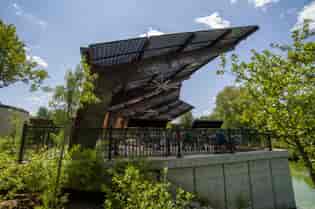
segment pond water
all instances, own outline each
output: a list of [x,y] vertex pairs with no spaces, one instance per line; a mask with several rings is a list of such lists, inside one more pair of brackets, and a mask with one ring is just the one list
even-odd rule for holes
[[295,196],[297,207],[303,209],[315,209],[315,188],[312,183],[311,179],[307,173],[306,169],[302,166],[298,164],[294,163],[290,163],[291,174],[292,176],[292,180]]

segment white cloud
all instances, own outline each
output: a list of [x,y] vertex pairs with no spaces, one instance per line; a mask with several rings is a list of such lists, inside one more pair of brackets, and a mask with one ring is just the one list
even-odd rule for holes
[[[248,0],[248,3],[253,4],[255,8],[264,8],[268,5],[270,4],[279,2],[281,0]],[[238,0],[230,0],[231,4],[234,4],[238,2]]]
[[47,68],[48,66],[48,64],[45,60],[38,56],[33,56],[27,55],[27,60],[29,60],[37,63],[40,67]]
[[165,34],[164,33],[160,31],[156,30],[154,30],[154,29],[150,27],[146,33],[139,35],[140,37],[144,37],[157,36]]
[[195,22],[204,24],[210,26],[212,28],[223,28],[228,27],[232,24],[227,20],[225,20],[220,16],[219,12],[214,12],[214,13],[208,16],[200,17],[196,18],[195,21]]
[[43,29],[45,29],[47,26],[47,22],[37,17],[30,13],[25,12],[23,8],[18,4],[13,2],[12,7],[14,10],[16,15],[19,16],[32,23],[38,25]]
[[257,8],[262,7],[264,7],[270,4],[279,2],[279,0],[249,0],[250,3],[255,4],[253,5]]
[[310,30],[315,31],[315,1],[314,1],[307,5],[298,13],[297,22],[293,28],[294,29],[296,29],[302,26],[305,19],[306,20],[311,20],[312,22],[310,24]]

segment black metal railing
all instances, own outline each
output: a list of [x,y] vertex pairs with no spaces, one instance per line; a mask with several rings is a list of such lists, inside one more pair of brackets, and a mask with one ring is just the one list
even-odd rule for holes
[[[230,153],[251,151],[258,150],[272,150],[272,135],[268,133],[262,133],[252,129],[205,129],[201,128],[195,129],[173,129],[139,128],[134,128],[118,129],[112,128],[104,129],[86,128],[84,129],[73,129],[79,134],[89,134],[92,132],[96,134],[98,138],[95,148],[98,155],[105,159],[144,157],[163,157],[174,156],[179,157],[187,155],[202,154]],[[63,127],[40,127],[25,125],[24,127],[19,156],[19,161],[25,160],[27,151],[39,149],[43,147],[48,149],[58,144],[58,136],[64,131]]]
[[128,129],[103,129],[97,145],[99,151],[104,152],[101,154],[109,159],[117,157],[136,157],[175,156],[180,157],[184,155],[201,154],[232,153],[259,150],[272,150],[271,135],[266,133],[259,133],[258,131],[247,129],[185,129],[173,130],[171,129],[132,128]]
[[[63,127],[51,126],[38,126],[28,125],[26,122],[23,127],[22,137],[21,138],[19,151],[18,156],[18,161],[21,162],[25,160],[29,160],[29,155],[30,157],[32,153],[37,153],[41,151],[48,150],[52,150],[52,148],[57,148],[57,147],[62,145],[63,136],[59,136],[63,133],[64,129]],[[58,149],[54,149],[56,153],[51,153],[57,155]]]

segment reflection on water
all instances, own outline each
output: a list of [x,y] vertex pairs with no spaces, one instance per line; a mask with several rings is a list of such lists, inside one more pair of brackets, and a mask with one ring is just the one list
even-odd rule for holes
[[312,182],[310,177],[309,177],[305,168],[295,163],[290,163],[290,166],[295,197],[298,208],[307,209],[315,209],[315,188]]

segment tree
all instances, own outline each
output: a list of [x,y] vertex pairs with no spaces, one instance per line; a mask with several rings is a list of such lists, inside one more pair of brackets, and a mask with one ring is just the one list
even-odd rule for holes
[[45,107],[41,106],[41,108],[40,106],[36,114],[37,117],[45,119],[50,119],[50,113],[47,107]]
[[[309,32],[309,22],[305,22],[303,28],[292,32],[293,45],[286,45],[272,44],[273,51],[266,50],[259,52],[252,50],[252,55],[250,61],[246,62],[244,61],[240,62],[237,55],[232,55],[232,65],[231,72],[236,75],[236,81],[240,83],[248,92],[248,98],[252,104],[243,113],[243,119],[248,122],[261,129],[271,131],[281,138],[282,141],[286,143],[288,147],[297,151],[309,172],[314,183],[315,181],[315,171],[314,167],[315,151],[315,108],[315,42],[308,40],[314,33]],[[226,60],[223,56],[222,61],[224,67],[226,63]]]
[[41,69],[36,68],[37,64],[30,59],[28,59],[24,48],[25,48],[24,43],[19,39],[17,35],[15,26],[10,24],[6,25],[0,18],[0,88],[4,88],[17,82],[21,81],[25,83],[31,83],[31,89],[35,90],[42,82],[48,75],[46,71]]
[[226,86],[216,97],[216,105],[212,113],[208,116],[202,116],[201,119],[214,120],[223,120],[223,128],[238,128],[246,126],[247,127],[251,125],[242,120],[242,115],[244,111],[248,108],[250,102],[247,98],[247,92],[245,88],[230,86]]
[[194,119],[191,111],[190,111],[186,113],[180,117],[179,122],[180,126],[184,128],[191,128],[192,126],[193,121]]
[[65,84],[56,86],[53,91],[53,95],[52,99],[48,104],[53,108],[55,116],[57,117],[60,122],[65,124],[69,122],[74,118],[79,107],[85,104],[94,103],[98,102],[100,100],[95,96],[94,92],[94,84],[93,82],[97,79],[97,75],[90,72],[89,66],[85,62],[82,58],[81,64],[76,67],[75,71],[68,70],[65,75]]

